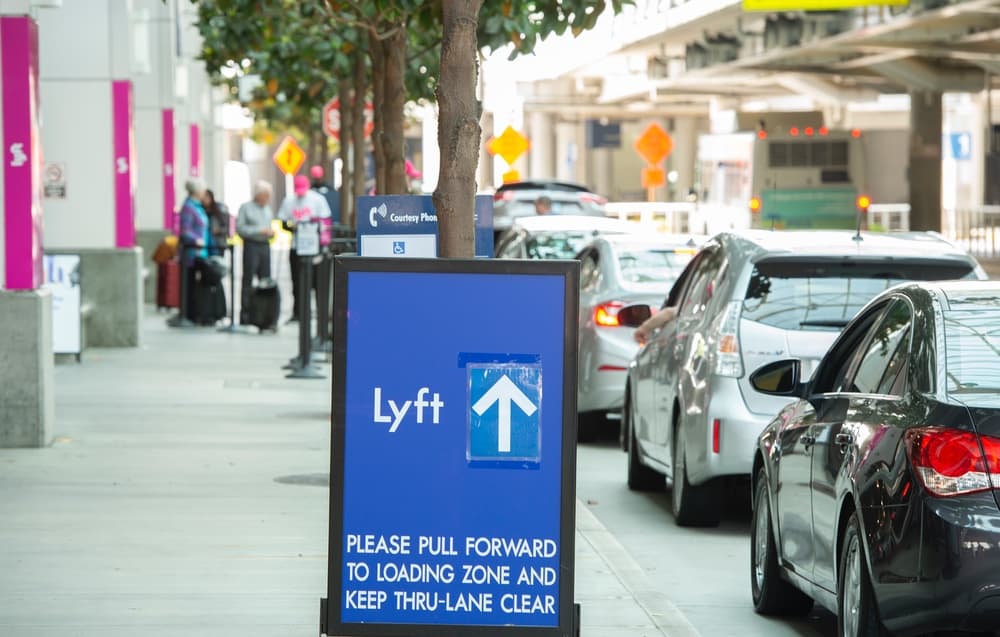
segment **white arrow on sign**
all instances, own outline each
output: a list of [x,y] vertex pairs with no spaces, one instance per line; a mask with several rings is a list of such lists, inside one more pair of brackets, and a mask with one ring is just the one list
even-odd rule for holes
[[481,417],[494,403],[498,403],[498,423],[499,435],[498,452],[509,452],[511,447],[511,402],[515,403],[529,417],[538,409],[513,381],[504,374],[490,389],[485,392],[473,406],[473,410]]

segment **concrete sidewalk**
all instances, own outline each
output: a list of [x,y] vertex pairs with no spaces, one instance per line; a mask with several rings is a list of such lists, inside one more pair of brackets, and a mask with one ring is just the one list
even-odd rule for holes
[[[69,632],[77,637],[176,636],[304,637],[318,635],[319,599],[326,595],[330,400],[330,365],[321,365],[327,380],[287,380],[279,367],[297,352],[294,325],[274,334],[220,333],[210,327],[175,331],[165,327],[166,315],[147,310],[142,349],[86,350],[82,362],[56,365],[56,440],[49,449],[0,450],[0,637],[40,637]],[[669,601],[649,587],[641,570],[586,507],[578,503],[576,550],[576,601],[582,604],[584,637],[653,636],[687,637],[697,634]]]

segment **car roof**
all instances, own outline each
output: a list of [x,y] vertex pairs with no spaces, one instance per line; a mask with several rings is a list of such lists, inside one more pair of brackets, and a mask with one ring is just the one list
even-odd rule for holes
[[524,190],[547,190],[577,192],[592,192],[588,187],[580,184],[555,180],[535,179],[523,181],[504,183],[495,190],[498,192]]
[[858,232],[847,230],[745,230],[736,232],[725,233],[756,245],[762,251],[769,254],[790,254],[808,256],[844,256],[887,255],[924,258],[947,257],[971,261],[971,257],[967,252],[951,243],[938,234],[927,232],[894,232],[890,233]]
[[638,224],[608,217],[581,215],[564,215],[549,214],[515,218],[511,228],[520,227],[531,233],[542,232],[575,231],[593,231],[597,234],[606,233],[637,233],[643,231],[644,227]]
[[602,236],[597,240],[603,240],[616,247],[647,247],[651,249],[660,248],[685,248],[694,252],[704,243],[705,237],[694,235],[658,233],[654,232],[643,232],[635,234],[619,234]]
[[1000,308],[1000,281],[992,280],[961,280],[955,281],[916,282],[905,286],[909,288],[920,288],[936,294],[945,301],[945,310],[970,310],[983,309],[987,307]]

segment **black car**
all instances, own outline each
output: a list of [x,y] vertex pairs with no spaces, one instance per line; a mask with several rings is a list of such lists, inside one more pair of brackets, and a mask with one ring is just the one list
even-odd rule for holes
[[808,382],[799,382],[799,360],[779,360],[757,370],[750,379],[758,391],[799,398],[781,411],[759,436],[753,467],[754,516],[751,534],[751,590],[756,611],[766,614],[805,613],[816,601],[838,615],[838,635],[845,637],[908,636],[948,630],[997,631],[1000,624],[1000,282],[909,283],[885,291],[865,307],[843,331]]

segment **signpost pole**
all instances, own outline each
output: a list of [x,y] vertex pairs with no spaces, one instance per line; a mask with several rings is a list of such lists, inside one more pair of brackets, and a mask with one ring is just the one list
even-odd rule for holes
[[289,362],[292,371],[285,378],[321,379],[326,377],[312,363],[311,309],[312,297],[312,279],[313,259],[316,254],[315,249],[307,248],[305,243],[298,241],[303,234],[310,233],[310,237],[315,240],[315,245],[318,249],[318,224],[308,223],[297,223],[295,230],[295,236],[300,265],[299,270],[299,295],[298,311],[299,349],[298,357]]

